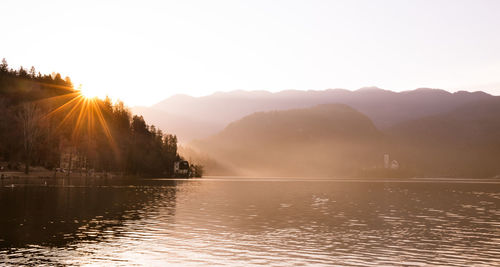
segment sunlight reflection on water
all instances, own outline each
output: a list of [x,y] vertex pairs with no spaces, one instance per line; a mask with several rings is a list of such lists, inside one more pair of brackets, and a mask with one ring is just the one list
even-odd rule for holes
[[15,187],[9,187],[9,182],[3,180],[0,194],[0,205],[4,214],[0,220],[0,262],[4,265],[28,264],[33,265],[157,265],[228,265],[233,266],[264,265],[284,266],[297,265],[341,265],[360,266],[403,265],[414,266],[431,264],[451,266],[500,265],[500,185],[497,181],[445,180],[438,182],[421,182],[426,180],[364,180],[352,181],[325,179],[248,179],[213,178],[192,180],[147,180],[117,183],[109,180],[81,181],[50,181],[48,186],[39,185],[37,181],[18,181]]

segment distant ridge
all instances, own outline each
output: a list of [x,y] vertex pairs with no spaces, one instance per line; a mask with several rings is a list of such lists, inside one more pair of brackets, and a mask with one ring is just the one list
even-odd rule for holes
[[[379,129],[385,129],[401,122],[447,112],[457,108],[462,105],[480,100],[484,100],[494,97],[483,92],[469,92],[463,91],[452,93],[440,89],[422,88],[409,91],[395,92],[371,86],[352,91],[341,89],[313,90],[304,91],[296,90],[287,90],[275,93],[264,91],[247,91],[239,90],[231,92],[218,92],[208,96],[198,97],[193,97],[185,95],[176,95],[166,99],[148,108],[142,107],[140,112],[145,114],[145,118],[161,128],[177,132],[181,141],[186,142],[194,139],[207,137],[223,129],[225,125],[255,112],[275,110],[284,110],[298,108],[306,108],[320,104],[339,103],[349,105],[369,117]],[[189,122],[196,122],[206,126],[200,128]],[[152,109],[148,113],[146,109]]]

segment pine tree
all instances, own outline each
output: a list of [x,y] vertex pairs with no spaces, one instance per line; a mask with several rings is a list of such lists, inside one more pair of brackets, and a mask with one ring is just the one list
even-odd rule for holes
[[5,58],[4,59],[3,57],[2,62],[0,65],[0,71],[3,72],[8,72],[8,64]]

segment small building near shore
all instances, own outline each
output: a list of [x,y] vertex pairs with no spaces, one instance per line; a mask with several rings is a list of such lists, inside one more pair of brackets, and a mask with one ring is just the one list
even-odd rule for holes
[[392,160],[390,167],[390,169],[394,170],[398,170],[399,168],[399,162],[396,160]]
[[384,162],[384,168],[387,169],[389,168],[390,160],[389,154],[384,154],[383,160]]
[[177,177],[189,177],[190,175],[190,166],[188,161],[178,161],[174,162],[174,175]]

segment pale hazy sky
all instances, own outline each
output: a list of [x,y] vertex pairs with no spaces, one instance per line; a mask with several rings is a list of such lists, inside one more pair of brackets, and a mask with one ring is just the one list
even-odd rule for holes
[[218,91],[228,91],[238,89],[279,91],[287,89],[317,89],[337,88],[356,89],[365,86],[374,86],[397,91],[426,87],[440,88],[455,91],[459,89],[481,90],[500,95],[500,0],[440,0],[292,1],[187,1],[22,1],[0,0],[0,58],[6,57],[11,66],[34,66],[43,73],[60,72],[88,90],[124,100],[128,105],[150,105],[174,94],[206,95]]

